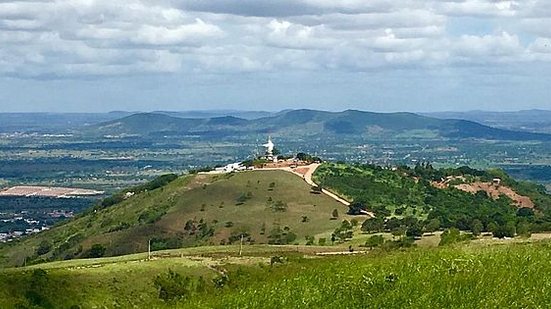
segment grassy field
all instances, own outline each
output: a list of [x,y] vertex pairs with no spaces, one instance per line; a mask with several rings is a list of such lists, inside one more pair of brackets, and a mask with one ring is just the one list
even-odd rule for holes
[[[551,302],[551,243],[547,241],[522,243],[512,243],[490,246],[478,243],[468,243],[442,248],[415,248],[402,251],[372,251],[363,255],[319,257],[314,255],[317,248],[302,246],[249,246],[246,257],[228,256],[223,254],[236,250],[237,246],[193,248],[163,252],[164,257],[147,261],[143,255],[87,260],[66,261],[0,271],[0,308],[31,308],[32,304],[39,304],[38,308],[160,308],[498,308],[548,308]],[[196,279],[202,277],[206,284],[180,297],[164,301],[159,298],[159,290],[154,283],[156,276],[167,273],[169,269],[181,275]],[[284,255],[285,263],[269,265],[269,256]],[[222,271],[228,279],[218,288],[214,283]]]
[[[314,236],[316,242],[321,238],[331,239],[330,235],[342,220],[352,218],[346,215],[347,208],[327,196],[310,193],[310,187],[300,178],[290,173],[281,171],[256,171],[235,174],[215,175],[201,175],[182,177],[161,188],[136,195],[116,205],[90,213],[51,230],[25,239],[20,242],[0,249],[0,257],[5,265],[23,265],[25,258],[34,256],[34,260],[76,258],[85,256],[93,244],[100,244],[106,248],[105,255],[114,256],[147,251],[149,239],[153,239],[152,246],[154,250],[170,248],[237,243],[243,234],[245,244],[261,244],[269,242],[272,231],[279,229],[283,238],[292,234],[296,236],[285,240],[290,244],[304,244],[307,236]],[[34,255],[41,242],[46,240],[52,244],[51,250],[38,257]],[[337,220],[331,220],[333,209],[338,209],[340,215]],[[276,204],[283,205],[281,210],[273,210]]]

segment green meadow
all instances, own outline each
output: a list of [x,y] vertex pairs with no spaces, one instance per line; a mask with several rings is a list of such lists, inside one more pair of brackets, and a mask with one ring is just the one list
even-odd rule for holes
[[0,307],[5,308],[505,308],[547,308],[551,303],[551,242],[543,241],[531,243],[513,243],[505,245],[485,245],[468,243],[436,248],[415,248],[393,251],[373,250],[366,254],[318,257],[314,252],[321,249],[302,246],[246,246],[242,257],[237,255],[238,246],[229,246],[225,249],[212,247],[168,251],[156,254],[150,261],[145,254],[114,258],[66,261],[0,271]]

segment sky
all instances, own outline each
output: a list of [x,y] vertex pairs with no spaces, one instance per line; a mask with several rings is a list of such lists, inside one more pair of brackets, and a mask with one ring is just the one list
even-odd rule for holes
[[0,0],[0,112],[82,112],[227,109],[272,111],[303,108],[330,110],[358,109],[372,111],[434,111],[551,109],[551,0],[500,1],[496,0],[229,0],[52,0],[20,1]]

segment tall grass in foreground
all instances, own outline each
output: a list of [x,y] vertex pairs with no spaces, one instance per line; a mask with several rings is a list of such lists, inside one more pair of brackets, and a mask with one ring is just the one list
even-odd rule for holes
[[[324,257],[304,256],[300,253],[278,252],[270,255],[284,255],[286,262],[272,266],[265,264],[266,258],[251,257],[207,267],[206,261],[183,258],[171,258],[148,261],[127,260],[113,261],[97,267],[83,261],[72,261],[66,265],[62,263],[25,268],[0,270],[0,308],[7,308],[551,308],[551,242],[486,246],[472,244],[458,244],[452,247],[426,249],[420,248],[391,252],[373,251],[366,255],[356,256]],[[165,288],[164,298],[160,286]]]
[[452,248],[428,250],[416,250],[375,257],[338,257],[326,259],[312,259],[297,261],[270,269],[249,270],[250,281],[243,274],[236,279],[242,288],[230,288],[217,297],[203,297],[192,300],[189,307],[222,308],[499,308],[549,308],[551,304],[551,245],[547,244],[517,245],[479,249]]

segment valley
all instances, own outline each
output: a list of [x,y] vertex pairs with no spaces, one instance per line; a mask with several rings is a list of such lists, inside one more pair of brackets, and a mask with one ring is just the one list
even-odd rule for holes
[[[3,135],[0,150],[4,154],[0,168],[4,196],[0,198],[4,243],[0,243],[0,307],[78,308],[115,307],[192,308],[253,307],[272,308],[306,306],[330,308],[346,302],[348,308],[383,307],[444,307],[510,304],[512,294],[520,308],[534,302],[547,302],[545,288],[536,293],[518,294],[543,285],[537,274],[545,266],[551,235],[551,196],[547,192],[550,142],[545,134],[519,133],[460,122],[435,121],[408,114],[386,115],[386,127],[376,119],[382,115],[301,111],[270,115],[260,120],[267,130],[255,128],[255,119],[220,118],[187,120],[165,115],[135,115],[57,133],[27,133]],[[61,197],[103,191],[106,196],[52,199],[51,194]],[[469,298],[464,296],[474,283],[486,288]],[[267,134],[275,141],[275,147],[263,154]],[[30,224],[27,235],[11,235],[24,224]],[[498,290],[491,285],[498,279],[506,281]],[[273,151],[278,153],[281,161],[272,164]],[[412,302],[411,293],[426,293]],[[524,268],[511,265],[511,261],[523,262]],[[145,116],[149,126],[139,126]]]
[[[332,113],[307,110],[281,112],[275,115],[258,113],[266,118],[241,119],[229,116],[216,118],[177,118],[178,114],[129,114],[113,113],[102,116],[92,114],[83,120],[84,126],[73,123],[63,125],[69,116],[50,115],[50,124],[21,120],[22,114],[11,125],[7,122],[0,133],[0,186],[37,185],[79,187],[105,191],[109,193],[146,181],[165,173],[183,173],[190,170],[242,161],[253,158],[261,152],[260,146],[269,134],[274,138],[283,154],[310,153],[331,161],[339,161],[397,165],[428,161],[439,167],[468,165],[477,168],[500,167],[519,178],[537,181],[546,184],[551,182],[548,171],[551,161],[551,139],[542,134],[496,130],[466,122],[432,119],[405,113],[391,114],[364,113],[355,111]],[[349,131],[335,131],[332,126],[336,123],[345,124]],[[145,121],[150,124],[147,128],[138,125]],[[204,114],[196,114],[182,114],[182,116],[195,116]]]

